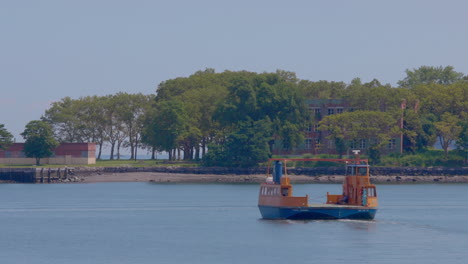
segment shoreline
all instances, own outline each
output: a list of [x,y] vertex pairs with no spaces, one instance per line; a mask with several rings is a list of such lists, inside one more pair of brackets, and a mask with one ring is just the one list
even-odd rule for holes
[[[81,175],[77,174],[68,182],[83,183],[116,182],[142,182],[165,183],[260,183],[266,180],[266,174],[237,175],[231,174],[196,174],[174,173],[152,172],[130,172],[108,173],[104,173]],[[456,175],[454,176],[371,176],[371,182],[376,184],[389,183],[403,184],[408,183],[412,184],[417,183],[468,183],[468,175]],[[325,176],[289,175],[292,183],[337,183],[341,184],[344,180],[344,176],[333,175]]]

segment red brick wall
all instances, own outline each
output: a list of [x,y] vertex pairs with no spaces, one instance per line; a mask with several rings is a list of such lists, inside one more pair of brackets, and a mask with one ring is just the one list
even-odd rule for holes
[[[61,156],[70,155],[73,157],[83,157],[82,154],[86,154],[86,157],[91,158],[95,158],[96,144],[94,143],[61,143],[58,147],[54,149],[55,156]],[[0,158],[7,158],[6,153],[7,151],[10,152],[10,157],[21,157],[21,153],[24,147],[24,143],[14,143],[6,150],[0,150]]]

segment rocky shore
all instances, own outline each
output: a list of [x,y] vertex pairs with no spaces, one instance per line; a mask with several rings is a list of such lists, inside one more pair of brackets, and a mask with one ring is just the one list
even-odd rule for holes
[[[76,174],[74,182],[92,183],[101,182],[143,182],[166,183],[259,183],[264,181],[267,175],[263,174],[252,174],[248,175],[228,174],[199,174],[148,172],[130,172],[110,173],[102,172],[104,173]],[[461,183],[468,183],[468,175],[440,176],[380,176],[371,176],[371,181],[374,183]],[[318,176],[298,175],[289,175],[293,183],[342,183],[345,176],[333,175],[322,175]]]
[[[73,167],[51,168],[27,168],[23,169],[15,168],[6,168],[0,169],[0,182],[33,183],[83,183],[106,182],[144,182],[167,183],[258,183],[264,181],[266,177],[266,168],[216,168],[192,167],[194,168],[172,166],[164,167]],[[417,168],[405,167],[385,168],[371,168],[371,182],[380,184],[385,183],[468,183],[468,168]],[[344,178],[344,167],[330,167],[328,168],[288,168],[288,173],[293,183],[342,183]]]

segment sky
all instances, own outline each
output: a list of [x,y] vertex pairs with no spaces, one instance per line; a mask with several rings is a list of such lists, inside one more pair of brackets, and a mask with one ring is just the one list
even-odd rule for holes
[[354,78],[358,77],[367,82],[375,78],[384,84],[396,85],[397,81],[405,78],[405,69],[414,69],[423,65],[434,66],[453,66],[456,71],[468,74],[468,1],[400,0],[389,1],[369,0],[310,0],[306,1],[246,0],[227,1],[217,0],[173,0],[169,1],[149,0],[79,0],[0,0],[0,121],[14,136],[17,142],[24,141],[20,135],[28,121],[40,119],[50,104],[67,96],[76,99],[82,96],[114,94],[120,92],[149,94],[155,92],[159,83],[169,79],[188,76],[199,70],[214,68],[216,72],[245,70],[257,72],[273,72],[279,69],[295,72],[298,78],[313,81],[321,80],[350,82]]

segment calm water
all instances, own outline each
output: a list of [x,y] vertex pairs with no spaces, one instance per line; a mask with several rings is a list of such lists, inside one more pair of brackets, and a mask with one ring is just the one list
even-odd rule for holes
[[[260,215],[256,206],[258,185],[188,184],[112,183],[93,184],[65,184],[43,185],[0,184],[0,263],[48,263],[283,263],[468,263],[468,185],[378,185],[380,208],[375,221],[275,221],[259,220]],[[313,202],[322,202],[326,191],[340,193],[340,185],[303,184],[295,186],[295,195],[309,194]]]

